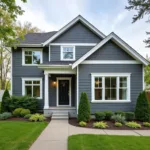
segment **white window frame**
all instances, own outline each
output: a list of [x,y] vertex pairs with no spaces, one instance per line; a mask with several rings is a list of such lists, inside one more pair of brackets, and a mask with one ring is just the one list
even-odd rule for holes
[[[75,46],[73,45],[64,45],[62,46],[61,44],[61,49],[60,47],[61,50],[61,54],[60,52],[61,56],[60,56],[62,61],[74,61],[75,59],[75,54],[76,56],[75,51]],[[63,48],[65,47],[73,47],[73,59],[64,59],[63,56]]]
[[43,63],[43,49],[41,48],[23,48],[22,51],[22,65],[25,66],[36,66],[40,64],[25,64],[25,51],[39,51],[40,53],[40,63]]
[[[130,89],[130,84],[131,80],[130,82],[131,73],[92,73],[91,76],[91,93],[92,98],[91,102],[94,103],[122,103],[131,102],[130,96],[130,92],[131,88]],[[115,100],[105,100],[105,77],[116,77],[117,79],[117,99]],[[121,77],[127,77],[127,99],[125,100],[119,100],[119,78]],[[95,100],[95,77],[102,77],[102,100]]]
[[[22,94],[24,97],[25,93],[25,81],[40,81],[40,97],[37,97],[37,99],[43,99],[43,88],[42,84],[43,86],[42,79],[43,78],[38,78],[34,77],[36,78],[22,78]],[[33,84],[32,83],[32,85],[33,85]],[[33,89],[32,90],[33,92]]]

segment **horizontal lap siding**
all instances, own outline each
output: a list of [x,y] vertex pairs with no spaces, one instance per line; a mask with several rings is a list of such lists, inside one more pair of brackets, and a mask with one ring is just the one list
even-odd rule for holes
[[90,56],[85,60],[134,60],[131,56],[118,46],[114,43],[114,42],[110,41],[103,46]]
[[[127,65],[124,64],[120,65],[107,65],[109,64],[103,65],[98,65],[92,64],[94,65],[79,65],[79,94],[80,96],[81,92],[86,92],[88,96],[90,103],[91,108],[91,112],[93,113],[97,111],[111,110],[114,111],[118,110],[127,111],[134,111],[135,106],[137,97],[138,95],[142,90],[142,65],[135,64]],[[91,103],[91,73],[131,73],[131,103]]]
[[[28,77],[30,78],[35,77],[39,77],[41,78],[42,76],[43,82],[43,96],[42,94],[43,99],[40,99],[39,102],[39,109],[43,109],[44,103],[44,75],[43,71],[35,66],[22,66],[22,48],[17,48],[17,50],[13,50],[12,57],[13,57],[12,61],[13,65],[13,75],[12,73],[13,79],[12,78],[13,84],[13,95],[20,96],[22,95],[22,78],[24,77]],[[44,61],[48,61],[48,48],[44,48],[43,51],[43,59]]]
[[78,22],[65,32],[53,41],[51,42],[54,43],[99,43],[102,39],[95,34],[91,31],[85,26],[82,23]]
[[[76,60],[83,56],[83,55],[89,51],[94,47],[92,46],[75,46],[75,56]],[[61,46],[51,46],[51,61],[60,61],[61,59],[61,54],[60,56],[61,52]]]

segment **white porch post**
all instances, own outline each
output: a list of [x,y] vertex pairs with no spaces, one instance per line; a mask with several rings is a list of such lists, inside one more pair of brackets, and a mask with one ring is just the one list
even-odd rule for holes
[[49,78],[48,80],[49,76],[47,72],[43,73],[45,74],[45,86],[44,91],[45,95],[44,100],[44,109],[48,109],[49,107],[49,91],[48,93],[49,89],[49,86],[48,88],[49,84]]

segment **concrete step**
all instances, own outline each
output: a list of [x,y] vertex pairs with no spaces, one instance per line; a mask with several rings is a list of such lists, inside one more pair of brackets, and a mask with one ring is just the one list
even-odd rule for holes
[[64,111],[66,112],[60,110],[58,111],[54,111],[52,115],[52,119],[68,119],[69,117],[68,111]]

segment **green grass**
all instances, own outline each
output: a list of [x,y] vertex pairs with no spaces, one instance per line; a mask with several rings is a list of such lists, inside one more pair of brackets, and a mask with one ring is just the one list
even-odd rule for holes
[[0,121],[0,150],[28,150],[31,145],[36,139],[40,134],[42,131],[47,125],[47,123],[45,122],[32,122],[14,121]]
[[73,135],[68,138],[68,150],[149,150],[150,148],[150,137],[146,137],[140,136],[142,137],[134,136],[119,136],[101,135]]

